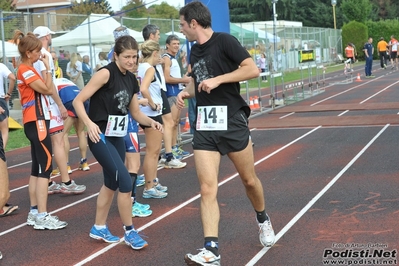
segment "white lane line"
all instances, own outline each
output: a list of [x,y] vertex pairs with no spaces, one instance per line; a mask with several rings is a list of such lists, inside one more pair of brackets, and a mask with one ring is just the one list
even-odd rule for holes
[[[360,157],[374,142],[389,126],[389,123],[382,128],[358,154],[330,181],[303,209],[294,217],[290,220],[287,224],[276,236],[275,243],[303,216],[336,182]],[[245,266],[252,266],[260,260],[266,253],[271,247],[263,247]]]
[[283,119],[284,118],[292,115],[296,113],[294,112],[292,112],[290,113],[280,117],[279,119]]
[[[98,195],[100,193],[96,193],[89,196],[72,203],[64,206],[49,213],[52,214],[53,214],[65,209],[72,207],[80,203],[90,199]],[[27,223],[24,223],[19,225],[4,231],[0,232],[0,236],[1,236],[16,230],[27,225]]]
[[381,77],[375,78],[367,82],[363,83],[360,84],[351,88],[338,93],[330,96],[324,99],[314,103],[309,106],[314,106],[318,104],[328,100],[345,93],[355,89],[371,82],[379,79],[383,77],[384,76],[379,76]]
[[[200,194],[197,195],[186,201],[169,211],[157,218],[137,229],[139,231],[141,231],[171,215],[192,202],[200,198]],[[275,151],[274,152],[259,160],[254,164],[255,166],[268,159],[274,155],[288,147],[307,136],[319,129],[321,126],[315,128],[294,140]],[[117,242],[119,243],[114,243],[109,245],[102,249],[96,252],[85,259],[73,265],[75,266],[79,266],[83,265],[100,256],[116,246],[122,242]],[[224,180],[218,184],[219,187],[237,177],[239,173],[236,173]],[[123,241],[123,238],[120,240]]]
[[361,102],[359,103],[362,104],[372,98],[386,90],[391,87],[398,83],[399,83],[399,81],[397,81],[392,84],[386,87],[373,95],[372,95]]
[[[30,185],[28,184],[26,184],[26,185],[15,188],[9,191],[11,192],[9,193],[13,192],[26,188]],[[59,174],[55,175],[54,175],[49,178],[51,179],[55,178],[61,175]],[[99,163],[97,161],[88,165],[91,166]],[[73,172],[78,170],[78,168],[76,168],[72,170]],[[28,176],[27,178],[29,178]]]
[[338,115],[339,116],[341,116],[350,111],[348,110],[347,110],[343,112]]
[[[10,166],[8,166],[8,169],[10,169],[18,167],[23,165],[28,164],[32,162],[30,159],[29,161],[28,161],[21,163]],[[70,149],[70,151],[73,151],[79,149],[79,147],[74,148]],[[7,152],[6,155],[7,157]]]

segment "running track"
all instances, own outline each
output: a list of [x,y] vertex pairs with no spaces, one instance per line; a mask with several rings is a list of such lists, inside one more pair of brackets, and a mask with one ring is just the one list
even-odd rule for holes
[[[327,75],[325,92],[313,97],[271,112],[257,115],[250,120],[254,148],[256,171],[264,186],[268,214],[271,216],[277,240],[272,248],[263,248],[259,243],[254,213],[246,197],[239,178],[227,156],[223,158],[220,170],[219,204],[221,212],[220,233],[219,239],[223,265],[325,265],[323,254],[330,249],[335,252],[343,252],[381,249],[388,252],[384,260],[392,259],[392,265],[397,265],[397,257],[392,251],[398,249],[399,196],[398,192],[399,132],[399,71],[379,70],[378,65],[374,64],[376,79],[364,79],[363,65],[354,71],[362,74],[362,82],[338,85],[334,84],[344,79],[341,72]],[[76,139],[72,139],[71,163],[74,171],[71,177],[79,183],[87,185],[87,191],[81,195],[67,196],[59,194],[49,196],[48,209],[53,213],[70,224],[64,229],[55,231],[36,231],[25,224],[29,206],[27,184],[30,166],[29,147],[7,152],[11,194],[10,202],[20,206],[19,213],[0,219],[0,251],[4,254],[0,265],[114,265],[171,266],[184,265],[184,253],[195,251],[203,245],[203,239],[199,211],[199,189],[192,156],[185,159],[189,166],[183,169],[160,169],[158,175],[162,183],[170,188],[166,199],[141,199],[142,188],[138,188],[138,201],[151,204],[154,214],[146,218],[133,218],[134,225],[146,236],[150,246],[140,251],[134,251],[123,244],[107,244],[89,238],[88,233],[94,221],[96,197],[102,183],[101,169],[90,153],[88,160],[92,169],[87,173],[76,170],[79,158]],[[123,233],[116,206],[114,201],[108,220],[110,230],[120,237]],[[191,151],[191,145],[185,144],[184,149]]]

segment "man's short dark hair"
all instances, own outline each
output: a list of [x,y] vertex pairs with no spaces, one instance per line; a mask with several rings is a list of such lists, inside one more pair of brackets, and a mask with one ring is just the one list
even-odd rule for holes
[[204,28],[210,28],[211,26],[211,15],[210,11],[203,3],[198,1],[194,1],[189,3],[180,9],[179,14],[181,16],[183,16],[185,21],[190,25],[190,24],[193,19],[197,21],[198,24]]
[[166,44],[169,44],[173,41],[180,41],[179,37],[176,35],[172,34],[168,36],[166,40]]

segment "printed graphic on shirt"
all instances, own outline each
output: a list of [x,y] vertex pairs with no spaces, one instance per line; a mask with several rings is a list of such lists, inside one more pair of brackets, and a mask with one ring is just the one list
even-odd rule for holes
[[193,72],[196,78],[196,80],[198,84],[205,80],[212,78],[214,78],[213,77],[212,61],[210,57],[211,56],[207,56],[203,58],[202,58],[197,62],[194,64],[193,68]]
[[26,72],[22,73],[22,75],[24,78],[26,80],[30,78],[35,76],[35,73],[31,70],[27,70]]
[[128,112],[128,107],[130,100],[130,98],[128,92],[125,90],[123,90],[114,95],[114,99],[115,98],[118,100],[119,104],[118,103],[118,108],[123,114],[127,114]]

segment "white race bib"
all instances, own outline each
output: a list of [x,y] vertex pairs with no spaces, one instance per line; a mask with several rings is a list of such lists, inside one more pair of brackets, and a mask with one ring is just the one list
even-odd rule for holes
[[128,115],[123,116],[117,115],[109,115],[105,132],[105,136],[114,137],[123,137],[127,134],[128,122]]
[[227,106],[199,106],[197,110],[197,120],[196,129],[200,131],[218,131],[227,130],[228,125],[227,114]]

